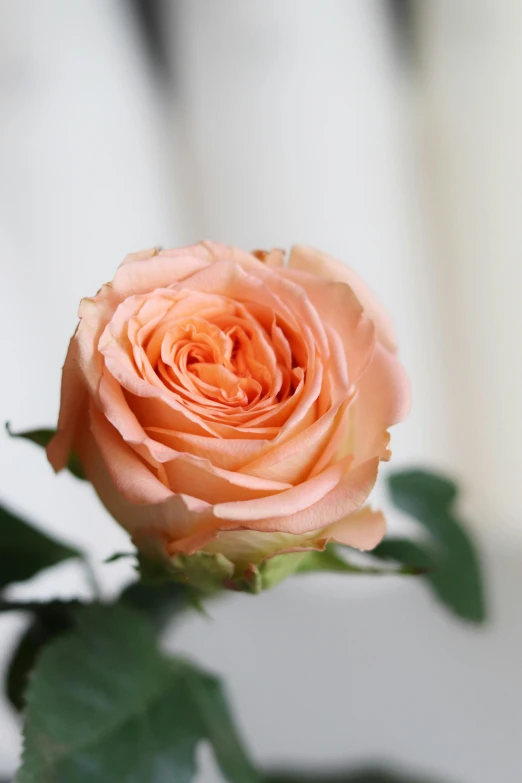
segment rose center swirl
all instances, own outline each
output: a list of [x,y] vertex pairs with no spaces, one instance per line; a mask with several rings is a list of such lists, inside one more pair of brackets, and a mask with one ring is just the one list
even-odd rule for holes
[[289,342],[283,330],[274,322],[270,333],[256,319],[228,313],[207,317],[194,317],[159,325],[141,345],[151,367],[165,387],[186,402],[204,404],[215,409],[246,410],[283,401],[295,391],[300,375],[293,370],[294,359]]

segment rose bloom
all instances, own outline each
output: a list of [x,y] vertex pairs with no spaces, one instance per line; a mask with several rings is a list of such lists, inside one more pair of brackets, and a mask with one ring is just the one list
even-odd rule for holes
[[367,551],[377,545],[386,530],[383,514],[364,505],[376,480],[380,461],[390,458],[388,428],[405,417],[409,408],[409,384],[396,355],[396,346],[389,320],[367,287],[353,271],[323,253],[304,247],[293,247],[286,266],[282,250],[248,252],[207,241],[196,246],[166,251],[149,250],[129,255],[95,297],[81,300],[79,321],[64,364],[58,432],[48,447],[48,457],[56,471],[64,467],[74,451],[106,508],[130,534],[138,549],[171,559],[201,551],[225,556],[239,572],[283,552],[323,548],[329,540]]

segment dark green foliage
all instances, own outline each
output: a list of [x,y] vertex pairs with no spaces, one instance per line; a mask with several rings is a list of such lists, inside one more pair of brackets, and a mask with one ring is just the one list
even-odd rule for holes
[[24,695],[30,675],[43,648],[59,635],[73,627],[76,617],[76,611],[79,605],[77,602],[66,602],[54,601],[47,604],[42,604],[41,608],[33,613],[32,619],[28,627],[21,637],[11,659],[6,675],[6,693],[11,703],[15,709],[20,710],[25,706],[25,699]]
[[42,570],[50,567],[70,558],[82,558],[79,550],[55,540],[42,531],[37,529],[5,507],[0,506],[0,589],[4,588],[11,583],[25,581],[33,577]]
[[478,623],[483,622],[486,617],[485,595],[480,565],[474,543],[454,509],[457,493],[457,486],[446,478],[421,470],[411,470],[392,475],[389,482],[392,499],[397,507],[420,522],[426,534],[426,540],[417,542],[404,539],[387,539],[371,553],[375,556],[425,570],[425,577],[438,598],[457,615],[464,619]]
[[80,611],[75,629],[48,646],[41,655],[28,689],[22,765],[15,779],[16,783],[103,783],[110,781],[121,783],[190,783],[195,773],[195,751],[202,738],[210,742],[223,775],[231,783],[257,783],[259,778],[241,746],[219,681],[180,659],[169,659],[157,650],[153,629],[137,611],[120,607],[95,607]]

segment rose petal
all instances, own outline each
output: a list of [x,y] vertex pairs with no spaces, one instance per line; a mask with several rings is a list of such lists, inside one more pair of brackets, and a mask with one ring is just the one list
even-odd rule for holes
[[374,511],[369,507],[365,507],[358,511],[325,528],[321,533],[321,537],[365,551],[371,550],[379,544],[386,532],[386,520],[382,511]]
[[277,530],[299,534],[321,529],[357,511],[364,505],[376,481],[378,469],[378,459],[372,459],[347,472],[335,486],[315,503],[295,512],[284,516],[280,515],[250,523],[246,526],[252,529],[271,531]]
[[[104,419],[95,408],[91,408],[91,431],[87,427],[82,443],[80,456],[85,467],[87,476],[105,506],[111,514],[131,535],[137,543],[145,539],[157,539],[162,547],[169,541],[190,536],[198,549],[215,535],[208,523],[203,534],[193,532],[207,520],[212,520],[212,509],[208,504],[184,494],[175,495],[159,482],[131,449],[125,445],[114,429],[109,424],[100,431],[97,427]],[[99,447],[100,442],[107,445],[111,456],[108,465]]]
[[[348,457],[330,466],[320,474],[298,485],[276,495],[244,502],[228,502],[215,504],[214,512],[215,516],[224,520],[240,522],[244,524],[255,521],[270,520],[276,516],[280,519],[285,515],[293,516],[298,512],[308,509],[316,504],[326,496],[332,489],[338,485],[347,469],[352,458]],[[285,525],[282,529],[291,532],[296,532]],[[279,529],[270,526],[268,521],[266,529]]]
[[[373,549],[383,538],[386,527],[385,518],[381,511],[374,511],[369,507],[365,507],[335,524],[316,532],[297,534],[274,532],[263,532],[255,530],[241,530],[220,532],[211,542],[205,545],[204,551],[211,553],[220,553],[241,568],[258,564],[277,555],[301,551],[322,550],[330,540],[364,551]],[[173,551],[172,544],[169,550]]]
[[64,365],[62,370],[61,391],[61,403],[57,428],[57,432],[48,445],[46,451],[49,461],[56,472],[64,468],[67,464],[71,450],[73,449],[75,436],[78,424],[78,420],[85,405],[87,395],[84,382],[78,368],[78,344],[74,335],[70,341]]
[[365,314],[374,322],[376,329],[377,339],[390,351],[396,351],[396,341],[394,329],[389,316],[380,304],[374,294],[364,281],[348,266],[324,253],[310,247],[296,245],[291,250],[289,261],[289,268],[301,270],[326,280],[346,282],[352,289],[363,307]]
[[[109,421],[126,442],[157,470],[162,465],[169,489],[176,493],[184,493],[213,503],[230,499],[245,501],[265,496],[271,493],[281,492],[291,487],[288,483],[251,476],[236,472],[224,470],[212,464],[208,459],[177,451],[149,437],[125,402],[120,386],[106,373],[100,387],[100,394],[106,418],[96,414],[93,427],[93,431],[101,452],[109,468],[119,460],[112,447],[117,442],[109,436]],[[157,502],[156,498],[150,498],[148,502]]]
[[317,276],[289,269],[282,272],[286,276],[296,282],[307,292],[308,296],[324,323],[328,324],[341,341],[345,351],[350,383],[355,384],[370,362],[375,346],[375,327],[372,321],[363,315],[363,309],[351,288],[343,282],[318,281]]
[[388,460],[391,456],[388,449],[389,435],[387,431],[389,427],[402,421],[407,417],[411,406],[410,384],[404,369],[395,356],[378,344],[372,362],[358,383],[358,394],[352,408],[351,426],[343,449],[339,452],[339,456],[348,453],[354,454],[356,465],[376,455],[382,460]]

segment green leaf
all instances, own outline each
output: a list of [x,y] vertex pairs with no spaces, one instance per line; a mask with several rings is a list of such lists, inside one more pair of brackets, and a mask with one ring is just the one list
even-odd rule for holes
[[260,783],[260,777],[248,758],[242,746],[240,738],[231,716],[223,687],[218,678],[205,674],[193,667],[186,665],[186,677],[194,704],[198,712],[203,731],[202,735],[210,741],[218,764],[226,780],[232,783]]
[[26,705],[24,696],[30,674],[44,646],[61,634],[73,627],[75,620],[75,613],[80,604],[76,602],[66,602],[54,601],[48,604],[43,604],[36,609],[33,617],[27,629],[22,635],[9,663],[6,675],[6,695],[15,709],[20,710]]
[[219,682],[180,659],[169,659],[158,651],[151,627],[139,613],[121,606],[83,609],[79,615],[76,629],[57,640],[43,651],[28,687],[22,763],[15,779],[16,783],[105,783],[112,780],[121,783],[188,783],[195,776],[195,752],[200,740],[210,741],[224,778],[231,783],[258,783],[259,779],[240,743]]
[[70,558],[82,558],[82,553],[78,550],[57,541],[0,505],[0,589],[14,582],[20,582],[30,579],[42,570],[50,567]]
[[412,470],[392,475],[389,481],[392,498],[396,506],[417,519],[430,537],[426,542],[418,543],[398,539],[385,541],[371,553],[375,556],[426,569],[425,577],[440,600],[460,617],[478,623],[486,619],[485,593],[480,565],[474,543],[463,524],[452,509],[457,496],[457,486],[446,478],[420,470]]
[[137,581],[125,587],[120,596],[120,602],[145,614],[153,625],[160,631],[167,622],[178,615],[197,602],[199,595],[187,585],[172,581],[154,585],[147,584],[141,581]]
[[5,425],[7,432],[11,438],[20,438],[28,440],[45,449],[56,433],[56,430],[48,428],[44,428],[28,431],[15,433],[11,429],[10,422],[6,422]]
[[417,573],[423,573],[432,570],[436,567],[436,562],[430,552],[421,543],[407,539],[397,538],[389,538],[384,540],[375,549],[370,552],[371,555],[386,560],[392,560],[417,571]]
[[[14,433],[10,428],[10,423],[6,422],[5,426],[9,435],[14,438],[21,438],[29,441],[45,449],[56,433],[55,429],[46,428]],[[72,452],[69,459],[67,467],[69,471],[79,479],[84,480],[86,479],[82,464],[76,454]]]
[[396,472],[389,477],[389,487],[393,501],[400,508],[413,517],[417,517],[427,507],[433,510],[448,510],[458,496],[458,489],[456,483],[447,478],[421,469],[412,469],[406,471]]

